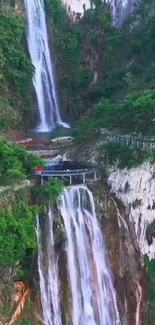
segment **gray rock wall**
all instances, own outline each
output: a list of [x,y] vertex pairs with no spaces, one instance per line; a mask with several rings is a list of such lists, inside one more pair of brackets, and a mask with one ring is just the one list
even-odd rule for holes
[[136,9],[139,3],[139,0],[108,0],[109,4],[111,5],[114,22],[114,24],[115,26],[120,27],[125,19]]

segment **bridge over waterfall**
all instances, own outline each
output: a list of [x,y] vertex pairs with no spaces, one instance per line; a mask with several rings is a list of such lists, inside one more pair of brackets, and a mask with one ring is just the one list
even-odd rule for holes
[[35,169],[34,176],[42,183],[52,177],[54,177],[59,178],[59,179],[64,181],[66,184],[70,185],[86,183],[91,183],[97,180],[97,172],[95,167],[93,166],[85,165],[82,163],[70,161],[64,161],[56,165],[48,166],[45,168],[41,168],[39,167]]

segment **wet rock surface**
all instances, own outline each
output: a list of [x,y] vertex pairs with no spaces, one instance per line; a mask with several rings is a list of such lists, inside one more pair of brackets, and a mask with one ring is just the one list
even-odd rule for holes
[[[118,302],[122,319],[122,323],[128,325],[137,324],[144,325],[144,317],[146,309],[145,300],[145,282],[143,269],[141,265],[140,254],[137,246],[136,245],[133,228],[128,219],[127,212],[123,206],[110,192],[107,186],[104,186],[102,182],[95,185],[92,189],[96,203],[96,207],[102,226],[103,235],[105,238],[108,254],[114,277],[114,282],[118,297]],[[100,206],[102,206],[104,201],[104,211],[101,217],[101,213]]]
[[118,27],[122,27],[121,26],[124,21],[129,15],[133,13],[138,6],[139,2],[136,0],[109,0],[108,2],[110,3],[112,10],[113,17],[114,21],[114,25]]

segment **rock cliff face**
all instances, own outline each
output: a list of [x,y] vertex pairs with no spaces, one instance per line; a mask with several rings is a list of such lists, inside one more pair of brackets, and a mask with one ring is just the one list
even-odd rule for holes
[[138,5],[138,1],[136,0],[108,0],[109,4],[111,5],[114,22],[114,25],[120,27],[125,19],[136,9]]
[[115,193],[116,197],[121,201],[128,211],[128,216],[129,222],[133,224],[133,230],[135,234],[136,238],[136,242],[141,254],[143,255],[147,254],[151,260],[152,259],[155,258],[155,233],[154,229],[155,215],[155,167],[148,164],[143,165],[129,170],[126,169],[122,170],[114,169],[110,171],[108,179],[109,184],[113,193]]
[[103,179],[94,185],[93,185],[92,189],[96,203],[97,214],[101,222],[110,262],[114,277],[114,281],[118,297],[118,302],[122,319],[122,323],[126,325],[144,325],[145,303],[145,284],[142,267],[140,261],[140,255],[136,245],[135,238],[132,230],[133,226],[128,219],[124,206],[119,202],[115,196],[111,194]]
[[12,280],[14,273],[14,272],[13,268],[9,267],[11,268],[0,268],[0,325],[3,324],[5,324],[8,320],[10,311],[12,311],[13,305],[12,293],[13,294]]
[[[126,18],[136,9],[138,5],[138,1],[136,0],[106,0],[106,2],[110,4],[114,22],[114,25],[120,27],[122,24],[125,18]],[[83,13],[83,7],[84,5],[87,10],[90,6],[90,1],[88,0],[63,0],[63,2],[67,8],[73,12],[78,13]]]

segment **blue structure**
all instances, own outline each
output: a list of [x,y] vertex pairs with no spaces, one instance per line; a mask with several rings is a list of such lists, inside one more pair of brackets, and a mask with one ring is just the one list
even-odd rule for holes
[[54,177],[58,178],[62,180],[70,185],[80,183],[85,183],[91,180],[92,181],[93,179],[93,181],[97,180],[97,176],[95,167],[87,165],[86,164],[74,161],[60,161],[57,163],[55,162],[50,164],[40,171],[35,171],[35,176],[39,177],[42,183],[52,177]]

